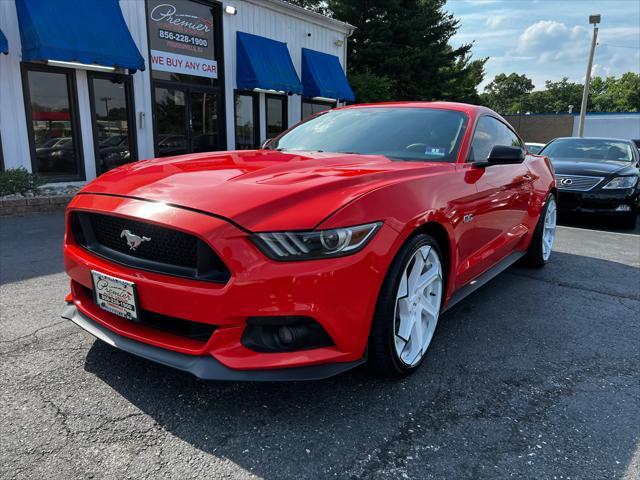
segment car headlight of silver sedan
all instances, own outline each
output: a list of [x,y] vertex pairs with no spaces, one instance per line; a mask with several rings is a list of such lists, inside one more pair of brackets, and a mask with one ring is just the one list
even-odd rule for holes
[[373,237],[382,224],[382,221],[369,224],[325,230],[311,231],[291,231],[258,233],[250,237],[265,255],[275,260],[285,261],[298,260],[306,260],[337,257],[352,254],[362,249]]
[[621,177],[616,177],[609,181],[602,189],[624,189],[633,188],[636,184],[639,178],[635,176],[619,176]]

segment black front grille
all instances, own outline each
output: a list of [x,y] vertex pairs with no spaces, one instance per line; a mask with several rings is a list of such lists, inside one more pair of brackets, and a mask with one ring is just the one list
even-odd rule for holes
[[112,261],[136,268],[195,279],[222,282],[228,281],[230,273],[224,264],[208,245],[197,237],[180,231],[137,220],[102,214],[83,212],[72,212],[71,220],[75,241],[88,250]]
[[[157,226],[152,224],[124,219],[125,218],[96,214],[89,215],[92,228],[97,242],[104,246],[128,255],[138,258],[190,268],[197,268],[197,260],[198,238],[185,233]],[[135,250],[131,249],[123,232],[129,232],[143,240]]]

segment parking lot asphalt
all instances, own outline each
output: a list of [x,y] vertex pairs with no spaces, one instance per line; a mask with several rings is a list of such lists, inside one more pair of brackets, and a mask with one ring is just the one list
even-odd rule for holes
[[611,231],[605,224],[577,223],[560,227],[552,262],[540,271],[512,267],[442,316],[424,366],[416,374],[400,381],[380,380],[358,370],[321,382],[274,384],[200,382],[186,375],[115,350],[60,318],[68,283],[62,263],[63,214],[59,213],[0,220],[0,478],[132,478],[399,479],[524,478],[547,479],[640,479],[640,231]]

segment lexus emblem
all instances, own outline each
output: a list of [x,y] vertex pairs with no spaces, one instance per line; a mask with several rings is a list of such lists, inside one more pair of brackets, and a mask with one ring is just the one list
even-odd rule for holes
[[561,184],[567,186],[572,185],[573,181],[571,178],[562,178],[560,182]]
[[121,231],[120,238],[125,238],[130,249],[130,250],[135,251],[143,242],[147,242],[151,241],[151,238],[144,236],[139,236],[133,233],[129,229],[125,229]]

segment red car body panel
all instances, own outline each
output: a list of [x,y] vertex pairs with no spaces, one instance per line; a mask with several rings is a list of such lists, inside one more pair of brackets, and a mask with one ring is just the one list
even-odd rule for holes
[[[231,370],[261,370],[355,361],[364,357],[378,293],[391,262],[403,243],[418,229],[434,225],[446,234],[449,255],[445,301],[445,309],[453,294],[514,252],[527,250],[547,196],[556,186],[548,159],[529,155],[522,164],[480,168],[466,162],[475,125],[480,115],[498,115],[482,107],[448,103],[395,103],[345,108],[414,107],[449,109],[467,113],[469,120],[456,163],[402,162],[375,155],[315,153],[285,153],[271,150],[209,153],[139,162],[119,168],[88,184],[68,206],[68,216],[77,211],[96,212],[144,221],[186,232],[203,240],[218,254],[232,274],[227,284],[215,284],[129,268],[94,256],[76,243],[69,229],[65,238],[65,268],[72,280],[73,303],[81,313],[117,334],[150,345],[193,356],[211,356]],[[249,239],[250,232],[335,228],[375,222],[384,223],[365,249],[349,256],[296,262],[277,262],[266,257]],[[136,283],[141,309],[218,327],[205,343],[125,320],[96,307],[86,289],[92,288],[91,269]],[[273,315],[309,316],[318,322],[336,343],[332,346],[285,353],[261,353],[245,347],[240,340],[248,318]]]

